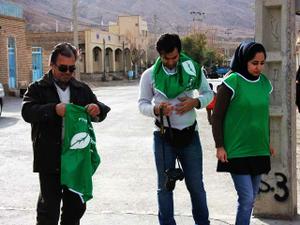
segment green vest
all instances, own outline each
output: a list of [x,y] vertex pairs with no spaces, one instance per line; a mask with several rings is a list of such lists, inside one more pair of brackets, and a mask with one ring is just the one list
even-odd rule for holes
[[270,149],[269,110],[269,96],[272,91],[272,86],[269,80],[262,73],[257,81],[252,81],[248,80],[237,73],[233,73],[228,77],[224,79],[224,84],[232,90],[233,94],[225,116],[224,125],[224,145],[228,158],[234,158],[254,156],[265,156],[270,155]]
[[177,63],[176,68],[176,72],[170,75],[164,69],[162,61],[160,57],[158,57],[154,65],[152,76],[153,83],[156,90],[169,99],[173,99],[184,92],[190,90],[199,89],[201,85],[201,81],[202,71],[200,65],[184,54],[180,53],[179,61]]
[[72,104],[66,104],[66,112],[64,118],[64,138],[61,156],[61,184],[67,186],[69,190],[79,194],[83,202],[85,202],[92,198],[92,176],[100,163],[100,158],[96,149],[96,142],[90,116],[89,116],[84,107],[79,106]]

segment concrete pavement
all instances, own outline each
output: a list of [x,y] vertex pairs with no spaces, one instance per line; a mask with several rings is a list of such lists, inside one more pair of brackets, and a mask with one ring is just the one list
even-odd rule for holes
[[[100,100],[109,105],[112,109],[107,119],[102,123],[94,125],[97,138],[97,146],[102,158],[102,162],[94,177],[94,198],[88,202],[87,211],[82,220],[82,225],[133,225],[137,224],[152,225],[157,224],[156,179],[152,149],[152,119],[140,115],[137,108],[137,101],[138,87],[132,83],[128,86],[115,86],[95,88],[95,92]],[[30,138],[30,125],[25,123],[20,116],[21,99],[6,96],[3,115],[0,119],[0,185],[1,189],[0,208],[0,224],[9,225],[27,225],[34,224],[36,214],[35,208],[38,192],[38,182],[37,175],[32,173],[32,152]],[[215,172],[216,165],[215,152],[210,126],[206,120],[206,110],[199,110],[198,115],[199,126],[204,158],[204,179],[212,225],[234,224],[236,204],[236,195],[230,178],[227,174]],[[184,225],[193,224],[189,196],[183,182],[177,182],[174,196],[177,225]],[[300,224],[300,219],[293,221],[268,220],[253,218],[252,225],[293,225]]]

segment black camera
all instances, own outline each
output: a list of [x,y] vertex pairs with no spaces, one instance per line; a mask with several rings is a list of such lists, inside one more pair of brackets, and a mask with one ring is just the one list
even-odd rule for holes
[[184,178],[184,174],[181,168],[170,168],[166,170],[165,173],[167,177],[166,181],[165,186],[167,190],[168,191],[172,191],[174,190],[176,181],[178,180],[182,181]]

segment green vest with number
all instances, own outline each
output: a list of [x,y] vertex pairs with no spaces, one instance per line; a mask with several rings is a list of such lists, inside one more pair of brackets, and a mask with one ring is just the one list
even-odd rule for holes
[[64,138],[61,156],[61,184],[66,186],[70,190],[78,194],[81,198],[83,202],[85,202],[92,198],[92,191],[93,187],[92,182],[92,176],[100,163],[100,158],[97,152],[95,136],[91,122],[91,119],[84,107],[79,106],[72,104],[66,104],[66,110],[64,118]]
[[270,155],[270,147],[269,110],[269,96],[272,91],[272,86],[269,80],[262,73],[256,81],[248,80],[238,73],[233,73],[223,81],[225,85],[233,91],[233,94],[225,116],[224,125],[224,145],[228,158],[234,158],[256,156],[265,156]]

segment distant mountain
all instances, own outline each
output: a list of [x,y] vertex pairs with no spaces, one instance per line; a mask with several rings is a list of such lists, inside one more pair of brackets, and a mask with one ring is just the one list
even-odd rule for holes
[[[141,15],[148,23],[150,31],[163,32],[181,32],[196,25],[200,29],[207,29],[214,25],[219,29],[224,29],[243,30],[254,34],[254,6],[255,0],[162,0],[78,0],[78,8],[79,19],[82,25],[91,25],[96,26],[102,24],[108,24],[109,21],[116,21],[118,15]],[[56,26],[63,30],[70,30],[72,13],[72,1],[56,0],[15,0],[11,1],[19,4],[24,7],[24,14],[29,23],[29,29],[38,30],[55,30]]]

